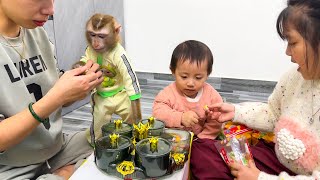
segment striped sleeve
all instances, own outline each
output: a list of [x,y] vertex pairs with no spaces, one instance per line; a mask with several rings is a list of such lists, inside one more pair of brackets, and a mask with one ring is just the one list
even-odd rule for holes
[[123,78],[124,85],[130,99],[131,100],[135,100],[140,98],[141,96],[141,91],[137,76],[131,63],[125,52],[123,53],[122,53],[120,57],[114,57],[116,58],[120,58],[115,60],[119,63],[117,63],[118,69],[120,73]]

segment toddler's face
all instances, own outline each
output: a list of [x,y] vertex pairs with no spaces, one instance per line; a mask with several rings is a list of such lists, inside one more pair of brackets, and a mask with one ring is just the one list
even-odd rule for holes
[[204,84],[208,77],[207,68],[207,61],[205,61],[197,66],[197,63],[192,63],[191,64],[189,60],[184,61],[183,63],[182,60],[178,61],[177,66],[175,72],[173,72],[174,77],[175,75],[177,89],[183,94],[191,98],[197,97],[196,96],[198,92],[204,85]]

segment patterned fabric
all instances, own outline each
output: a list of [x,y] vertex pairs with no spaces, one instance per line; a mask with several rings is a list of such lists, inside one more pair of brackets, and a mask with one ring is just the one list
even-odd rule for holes
[[278,177],[270,176],[265,173],[261,173],[261,179],[319,179],[320,161],[320,139],[319,141],[320,125],[319,111],[320,105],[320,80],[304,80],[300,73],[294,68],[285,74],[278,83],[274,91],[270,97],[267,104],[261,103],[248,103],[237,105],[236,108],[235,122],[244,124],[251,128],[266,132],[274,132],[276,136],[275,141],[276,145],[275,150],[277,157],[281,163],[289,169],[297,174],[306,175],[304,176],[290,177],[286,172],[282,172]]

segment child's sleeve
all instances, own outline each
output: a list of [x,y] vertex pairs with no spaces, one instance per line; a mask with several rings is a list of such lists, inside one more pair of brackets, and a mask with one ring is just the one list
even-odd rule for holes
[[[213,119],[210,118],[212,117],[207,117],[206,123],[204,124],[202,132],[197,135],[200,139],[206,138],[211,139],[215,139],[218,135],[220,133],[222,124]],[[219,103],[223,102],[222,98],[218,92],[212,88],[209,89],[211,89],[209,95],[210,100],[211,98],[211,104]]]
[[141,98],[141,91],[138,79],[132,65],[130,60],[127,56],[125,52],[124,52],[120,54],[119,53],[115,53],[115,55],[114,60],[119,72],[121,75],[123,79],[124,86],[128,95],[131,101],[136,100]]
[[173,96],[172,95],[168,90],[169,89],[165,89],[161,91],[156,97],[153,104],[153,115],[155,118],[164,122],[166,127],[170,127],[183,128],[181,121],[183,112],[180,112],[174,109],[173,108],[174,98],[169,98]]

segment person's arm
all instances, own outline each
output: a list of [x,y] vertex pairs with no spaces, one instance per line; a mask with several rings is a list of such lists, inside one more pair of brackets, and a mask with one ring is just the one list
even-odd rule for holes
[[274,128],[274,125],[277,120],[279,116],[277,116],[275,112],[273,110],[273,104],[261,103],[256,102],[248,103],[250,102],[246,103],[243,103],[235,105],[235,116],[233,122],[238,123],[244,124],[250,128],[264,132],[272,132]]
[[[281,114],[282,107],[281,106],[282,102],[286,100],[285,98],[291,98],[289,97],[284,97],[283,93],[289,89],[294,88],[294,83],[291,79],[289,82],[289,78],[293,79],[293,76],[297,76],[294,78],[300,78],[298,77],[295,69],[291,69],[291,70],[284,74],[277,84],[273,92],[268,99],[268,103],[254,102],[248,102],[235,105],[227,103],[218,103],[208,107],[211,110],[218,110],[221,114],[216,120],[219,122],[226,122],[231,120],[237,123],[244,124],[249,127],[263,132],[272,132],[274,128],[275,124],[278,120]],[[290,93],[287,94],[290,96]]]
[[318,171],[314,171],[312,175],[310,176],[303,175],[291,176],[285,172],[281,172],[279,176],[273,175],[268,174],[264,172],[260,172],[258,179],[261,180],[311,180],[320,179],[320,172]]
[[[65,72],[49,92],[32,106],[35,113],[41,118],[46,118],[53,112],[65,104],[71,102],[85,98],[90,91],[96,86],[102,82],[101,72],[94,73],[99,68],[95,63],[93,66],[92,62],[86,64],[86,66]],[[33,129],[37,127],[40,123],[33,117],[29,111],[27,106],[23,111],[13,116],[9,117],[5,119],[0,122],[0,152],[4,151],[9,148],[20,142],[27,136],[31,133]],[[78,76],[87,70],[89,70],[89,74]]]
[[[183,112],[180,112],[174,109],[170,100],[170,97],[168,93],[163,90],[156,96],[156,97],[153,104],[153,111],[152,113],[155,118],[164,122],[166,127],[172,127],[183,128],[182,122],[181,124]],[[172,100],[174,101],[174,99],[171,99]]]
[[234,122],[244,124],[249,127],[263,132],[272,132],[274,128],[276,123],[281,115],[281,103],[283,96],[282,96],[284,88],[288,86],[288,77],[293,77],[288,73],[292,73],[289,71],[280,79],[271,95],[270,95],[268,99],[268,103],[250,102],[242,103],[235,106],[235,111]]
[[[222,123],[217,122],[213,117],[215,116],[216,112],[212,112],[212,113],[207,112],[207,119],[203,127],[203,130],[197,135],[198,137],[203,139],[204,138],[215,139],[218,135],[221,130]],[[223,102],[222,98],[218,92],[212,88],[210,88],[209,98],[211,99],[211,104],[221,103]],[[205,107],[202,107],[204,111],[205,111]]]

